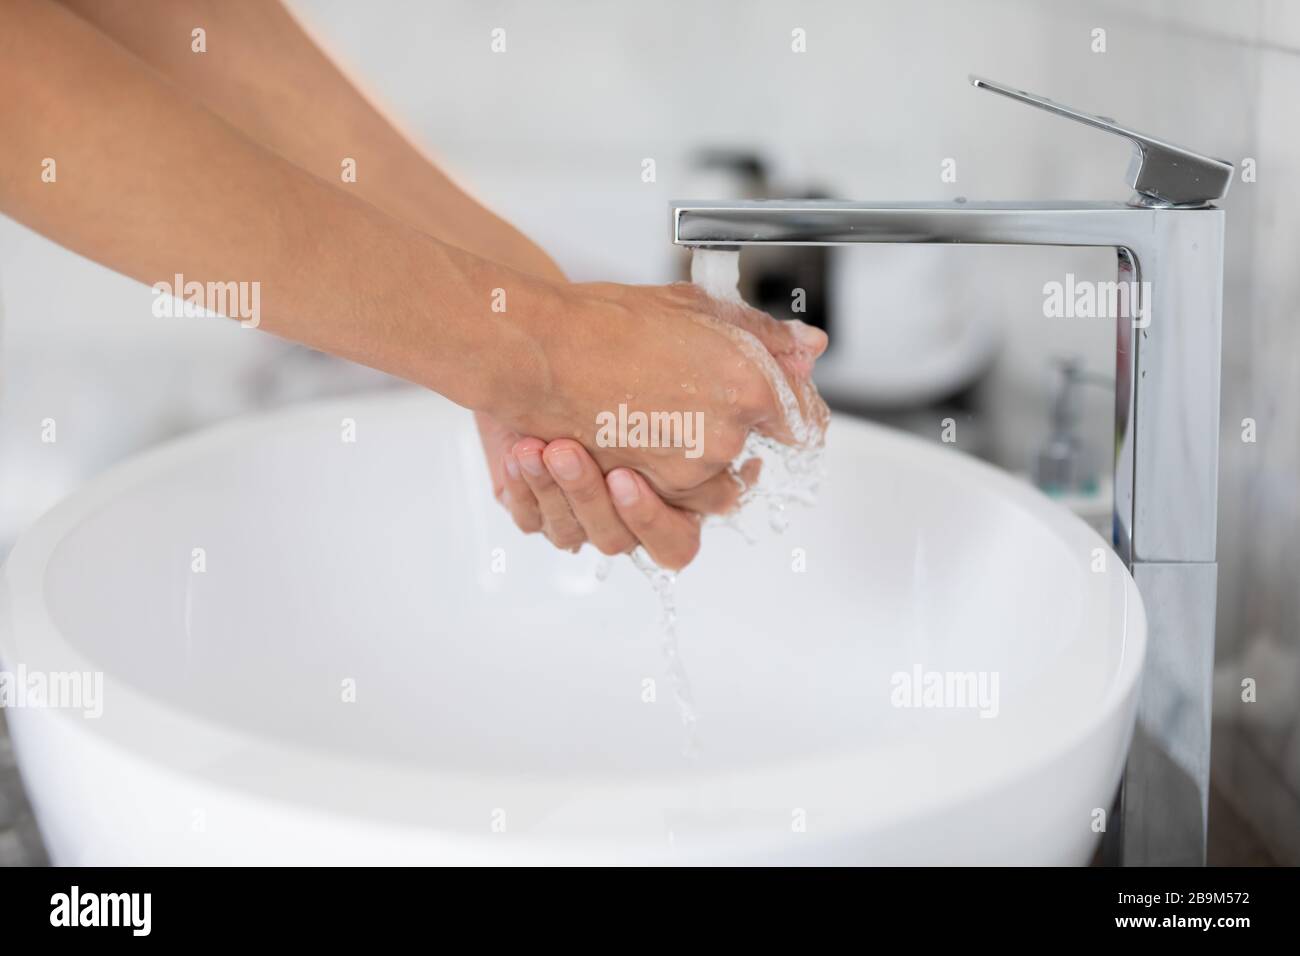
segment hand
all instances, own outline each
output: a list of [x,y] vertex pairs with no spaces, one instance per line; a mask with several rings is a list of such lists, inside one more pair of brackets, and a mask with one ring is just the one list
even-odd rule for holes
[[[625,467],[637,472],[666,503],[700,513],[721,513],[733,506],[741,491],[729,470],[752,429],[786,442],[795,440],[771,379],[780,377],[793,393],[804,417],[822,425],[827,412],[808,382],[812,366],[827,344],[824,333],[797,322],[781,322],[741,304],[717,301],[690,284],[644,287],[599,284],[556,287],[557,302],[549,319],[530,326],[540,357],[540,371],[526,377],[544,384],[501,399],[494,416],[505,431],[550,440],[569,437],[585,447],[602,473]],[[624,405],[630,415],[666,413],[703,423],[695,447],[634,447],[609,441],[599,426],[603,417],[613,417]]]
[[[578,441],[562,438],[548,444],[536,438],[521,439],[518,432],[483,415],[477,416],[496,494],[524,532],[543,532],[556,546],[573,551],[589,540],[605,554],[624,553],[640,543],[660,566],[676,571],[690,562],[699,549],[700,510],[719,514],[731,509],[742,490],[757,479],[759,461],[746,462],[738,484],[727,471],[718,474],[704,491],[696,489],[684,496],[684,503],[695,503],[696,512],[669,504],[636,471],[617,467],[602,478],[600,466]],[[826,410],[807,383],[813,360],[825,349],[825,334],[794,323],[779,323],[760,312],[710,299],[693,286],[671,286],[662,291],[679,296],[689,308],[698,308],[751,333],[762,343],[774,342],[779,355],[777,364],[801,402],[801,411],[822,426]]]
[[[694,558],[699,549],[700,515],[666,504],[637,473],[621,468],[604,477],[586,449],[571,439],[558,439],[549,445],[535,438],[523,438],[483,414],[476,416],[493,483],[494,495],[510,513],[517,526],[526,533],[542,532],[558,548],[575,551],[588,540],[606,556],[624,553],[641,544],[658,566],[678,571]],[[744,479],[751,481],[756,477],[757,469],[751,466]]]

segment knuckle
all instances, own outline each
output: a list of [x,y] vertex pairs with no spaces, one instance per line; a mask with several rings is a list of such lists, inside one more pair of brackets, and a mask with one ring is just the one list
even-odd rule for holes
[[585,537],[580,534],[567,533],[558,537],[555,541],[556,546],[562,550],[569,551],[577,551],[585,541]]
[[606,493],[603,481],[598,479],[584,478],[574,485],[564,490],[571,502],[580,505],[589,505],[600,501]]
[[537,496],[539,508],[547,522],[558,527],[574,521],[572,513],[567,500],[562,492],[558,488],[544,489]]
[[753,368],[752,373],[736,386],[738,400],[737,404],[743,409],[751,414],[755,414],[764,412],[774,405],[772,386],[767,379],[757,368]]
[[540,474],[534,475],[525,471],[523,476],[526,484],[532,492],[540,497],[543,494],[556,488],[554,482],[544,468]]
[[657,464],[655,468],[655,474],[660,483],[669,491],[682,491],[692,487],[699,482],[699,466],[684,458],[671,458]]
[[698,533],[685,539],[674,548],[666,563],[668,570],[679,571],[691,563],[698,554],[700,546]]
[[635,528],[639,536],[643,537],[648,533],[653,533],[662,522],[662,510],[651,503],[647,503],[643,498],[626,518]]
[[615,556],[627,552],[634,546],[635,542],[630,536],[621,536],[617,537],[607,537],[595,542],[597,549],[606,556]]
[[512,513],[513,520],[518,529],[527,534],[532,534],[542,530],[542,523],[539,516],[534,512],[528,512],[517,510]]
[[564,550],[572,550],[577,548],[586,540],[586,536],[580,525],[571,516],[561,520],[547,522],[547,537],[555,546]]
[[712,438],[713,448],[709,450],[711,454],[724,461],[729,462],[733,461],[743,453],[747,438],[747,433],[738,428],[728,428],[721,434]]

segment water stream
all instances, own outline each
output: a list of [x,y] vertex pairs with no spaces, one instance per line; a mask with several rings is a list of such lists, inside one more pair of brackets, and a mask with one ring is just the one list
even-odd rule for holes
[[[779,534],[788,526],[788,508],[790,504],[813,505],[824,473],[823,456],[825,429],[829,414],[811,381],[803,383],[797,397],[775,358],[759,340],[739,326],[720,321],[718,327],[733,340],[744,355],[759,367],[771,385],[794,444],[785,444],[751,431],[741,455],[731,466],[731,475],[743,489],[738,507],[726,516],[711,516],[706,523],[736,529],[751,545],[759,539],[744,524],[745,517],[766,504],[768,528]],[[682,661],[677,630],[676,574],[658,567],[640,547],[631,554],[633,564],[647,577],[661,602],[660,641],[668,678],[685,733],[683,756],[693,763],[701,753],[698,713],[685,666]],[[738,290],[739,251],[695,249],[692,262],[691,280],[716,300],[745,308]],[[763,462],[756,481],[749,484],[742,475],[742,466],[753,459]],[[598,578],[609,572],[607,564],[598,566]]]

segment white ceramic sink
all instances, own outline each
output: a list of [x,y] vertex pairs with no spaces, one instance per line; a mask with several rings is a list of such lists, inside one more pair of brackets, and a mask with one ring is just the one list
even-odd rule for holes
[[[1087,863],[1097,845],[1097,811],[1110,808],[1130,737],[1145,641],[1145,618],[1131,578],[1092,530],[1027,486],[956,451],[841,418],[832,424],[824,494],[817,508],[795,512],[788,532],[750,545],[725,527],[707,530],[701,556],[679,579],[680,650],[694,687],[703,752],[694,765],[681,757],[683,734],[660,654],[657,598],[626,558],[599,582],[594,551],[571,557],[517,532],[493,500],[468,414],[427,393],[390,394],[318,405],[222,427],[134,459],[85,487],[32,526],[9,556],[0,593],[0,658],[11,672],[103,671],[103,716],[27,707],[7,711],[20,766],[51,856],[57,863],[586,862]],[[968,707],[899,707],[897,673],[997,675],[996,717]],[[356,443],[341,441],[342,419],[356,420]],[[194,572],[194,549],[202,548],[207,570]]]

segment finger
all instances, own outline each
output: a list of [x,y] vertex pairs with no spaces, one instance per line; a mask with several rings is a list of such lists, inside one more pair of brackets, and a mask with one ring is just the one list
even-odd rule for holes
[[502,457],[501,477],[502,483],[501,501],[510,512],[517,526],[526,533],[534,533],[543,530],[543,522],[537,499],[523,478],[519,463],[511,451],[507,451]]
[[509,451],[522,436],[483,413],[475,413],[475,418],[491,476],[494,495],[509,512],[516,525],[525,533],[533,533],[542,530],[541,517],[535,497],[520,476],[518,465]]
[[[766,365],[763,377],[769,381],[768,390],[772,394],[755,403],[764,410],[752,423],[759,432],[787,444],[810,437],[824,430],[829,413],[812,383],[812,373],[817,359],[826,349],[829,340],[823,331],[796,319],[779,321],[764,313],[741,305],[728,308],[723,315],[736,329],[753,337],[772,358],[749,356],[761,366]],[[776,373],[783,377],[809,430],[809,436],[796,434],[782,409],[784,404],[771,380]]]
[[777,320],[763,312],[748,308],[738,309],[732,321],[756,337],[760,342],[778,361],[787,373],[800,377],[810,376],[815,360],[824,353],[829,341],[826,333],[797,319]]
[[476,412],[474,417],[489,470],[493,488],[493,496],[502,501],[505,488],[504,456],[521,436],[482,413]]
[[570,439],[560,439],[548,443],[542,456],[549,474],[563,492],[574,515],[583,528],[588,539],[605,555],[621,554],[632,549],[638,542],[621,520],[613,505],[601,471],[582,445]]
[[616,509],[625,526],[635,535],[655,562],[661,567],[676,571],[690,563],[699,551],[700,524],[698,516],[671,506],[659,498],[640,475],[626,468],[616,468],[606,476],[606,482]]
[[544,533],[555,546],[564,550],[576,551],[586,539],[586,534],[570,508],[564,493],[549,475],[542,458],[545,443],[538,439],[529,437],[515,444],[512,453],[519,464],[523,479],[535,497],[541,514]]

